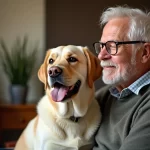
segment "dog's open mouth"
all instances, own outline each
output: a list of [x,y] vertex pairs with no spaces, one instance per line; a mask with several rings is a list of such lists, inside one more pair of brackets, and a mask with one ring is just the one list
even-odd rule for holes
[[78,92],[79,88],[80,88],[81,82],[79,79],[74,85],[70,86],[66,86],[61,84],[57,82],[55,83],[51,92],[52,99],[56,102],[59,102],[64,101],[64,100],[69,98]]

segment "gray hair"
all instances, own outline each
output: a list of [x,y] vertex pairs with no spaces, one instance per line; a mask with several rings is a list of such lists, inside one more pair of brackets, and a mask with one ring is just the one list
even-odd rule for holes
[[109,20],[116,18],[124,17],[128,17],[130,21],[129,24],[129,32],[127,34],[127,38],[128,36],[129,40],[136,40],[150,42],[150,12],[148,13],[136,8],[130,8],[127,6],[118,6],[116,7],[111,7],[105,10],[102,15],[100,19],[100,23],[103,27]]

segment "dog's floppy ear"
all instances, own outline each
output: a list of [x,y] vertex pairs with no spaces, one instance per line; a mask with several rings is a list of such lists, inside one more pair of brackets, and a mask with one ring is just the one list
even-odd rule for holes
[[46,89],[48,84],[47,81],[47,60],[49,57],[50,51],[51,50],[47,51],[44,61],[40,68],[38,72],[38,77],[42,83],[43,82],[45,85],[45,89]]
[[88,65],[88,71],[87,76],[89,87],[92,88],[93,84],[94,81],[99,78],[102,72],[102,69],[100,65],[100,60],[91,52],[90,51],[87,47],[84,47],[83,50],[86,56]]

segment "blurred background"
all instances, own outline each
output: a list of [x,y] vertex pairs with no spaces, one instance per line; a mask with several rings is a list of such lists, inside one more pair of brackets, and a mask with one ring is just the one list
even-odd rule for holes
[[[43,94],[43,88],[37,77],[37,71],[40,64],[42,63],[44,54],[46,50],[45,37],[46,30],[45,25],[45,15],[46,17],[45,10],[45,1],[43,0],[0,0],[0,38],[4,39],[5,42],[10,51],[17,37],[20,37],[22,40],[26,34],[27,35],[29,40],[28,44],[33,45],[38,42],[38,51],[36,65],[34,72],[28,84],[29,88],[27,98],[27,103],[33,103],[39,99]],[[9,89],[10,83],[7,77],[2,68],[1,63],[0,66],[0,103],[11,103],[11,99]],[[2,59],[1,57],[4,57],[0,53],[0,59]]]

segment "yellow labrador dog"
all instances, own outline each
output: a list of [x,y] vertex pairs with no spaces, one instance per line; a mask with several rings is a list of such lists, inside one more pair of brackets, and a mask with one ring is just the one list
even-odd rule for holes
[[37,108],[38,115],[32,120],[30,122],[20,137],[16,145],[15,150],[78,150],[87,145],[92,144],[94,134],[98,127],[100,123],[101,117],[100,109],[97,102],[94,97],[94,87],[93,82],[98,79],[101,74],[100,62],[97,57],[90,52],[87,47],[69,45],[67,46],[62,46],[48,50],[44,61],[39,70],[38,75],[39,79],[45,84],[46,95],[39,101]]

